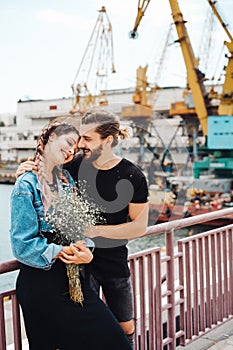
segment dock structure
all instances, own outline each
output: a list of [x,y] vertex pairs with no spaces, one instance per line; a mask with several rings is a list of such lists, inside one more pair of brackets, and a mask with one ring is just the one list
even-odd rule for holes
[[0,183],[5,184],[14,184],[16,179],[15,174],[3,172],[0,171]]
[[[129,262],[134,294],[134,304],[136,325],[135,340],[135,350],[144,350],[205,349],[211,349],[211,344],[207,347],[201,347],[202,338],[205,343],[210,332],[224,325],[233,318],[233,225],[228,225],[204,232],[178,240],[177,246],[174,246],[174,233],[176,229],[188,227],[225,216],[233,214],[233,208],[229,208],[180,220],[176,220],[148,227],[145,235],[163,233],[166,237],[165,251],[162,247],[156,247],[133,254],[129,256]],[[25,335],[22,331],[22,319],[20,315],[20,308],[16,299],[15,290],[0,292],[0,350],[7,350],[15,349],[20,350],[28,350]],[[0,264],[0,275],[19,269],[18,261],[14,260]],[[12,311],[11,326],[13,333],[12,339],[7,339],[9,320],[6,320],[6,308],[10,306]],[[214,349],[226,349],[225,345],[221,345]],[[233,344],[226,334],[225,339]]]
[[16,180],[16,176],[15,174],[17,169],[19,165],[17,162],[6,162],[8,163],[2,162],[4,163],[0,163],[0,184],[14,184]]

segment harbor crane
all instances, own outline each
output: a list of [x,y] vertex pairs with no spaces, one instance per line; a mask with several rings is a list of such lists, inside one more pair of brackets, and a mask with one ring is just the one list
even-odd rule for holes
[[[166,50],[168,46],[171,35],[171,30],[172,28],[170,24],[166,36],[165,41],[162,47],[161,55],[159,55],[159,61],[153,82],[149,83],[147,76],[148,65],[143,67],[139,66],[136,71],[136,85],[135,92],[132,98],[133,106],[132,104],[127,106],[122,107],[121,116],[124,119],[129,119],[140,122],[153,119],[152,117],[153,109],[155,102],[155,96],[159,89],[160,90],[159,82],[159,78],[161,74],[163,64],[165,60],[165,56]],[[130,37],[134,38],[134,30],[130,33]],[[140,9],[140,14],[144,13]]]
[[140,66],[137,68],[136,77],[136,87],[135,92],[132,99],[134,104],[132,105],[122,107],[121,116],[123,118],[128,118],[128,119],[140,121],[140,122],[153,119],[152,118],[152,107],[153,106],[148,103],[148,96],[149,92],[148,91],[149,83],[147,79],[146,72],[147,74],[148,65],[144,66],[145,67]]
[[77,112],[84,112],[89,108],[99,105],[108,105],[107,94],[108,73],[115,73],[113,44],[112,27],[105,8],[103,5],[99,12],[99,14],[91,35],[72,84],[73,104],[70,113],[74,114]]
[[[136,73],[136,85],[135,92],[132,98],[133,104],[129,105],[123,106],[121,112],[121,118],[126,119],[132,121],[132,128],[134,135],[139,138],[140,146],[140,154],[138,159],[138,163],[143,164],[145,146],[146,147],[151,150],[152,150],[147,140],[147,136],[152,133],[151,129],[156,131],[154,126],[152,126],[153,115],[153,109],[155,102],[155,98],[156,92],[160,91],[159,81],[159,77],[161,73],[162,66],[164,62],[165,53],[168,46],[169,41],[171,34],[171,25],[170,25],[167,33],[164,45],[163,45],[161,54],[159,58],[158,68],[155,73],[154,81],[151,85],[148,81],[147,77],[147,73],[148,65],[138,67]],[[152,151],[152,152],[156,158],[158,155]],[[158,133],[156,132],[156,133],[158,137]]]
[[136,18],[134,27],[132,31],[130,31],[129,36],[130,38],[134,39],[138,37],[138,34],[137,29],[146,10],[150,2],[150,0],[138,0],[138,11],[137,16]]
[[[185,22],[177,1],[175,0],[169,0],[170,5],[172,12],[173,20],[175,24],[178,37],[177,42],[179,42],[181,47],[186,67],[187,73],[188,90],[190,89],[192,92],[192,98],[194,102],[195,107],[198,105],[196,109],[198,117],[198,120],[196,120],[196,124],[200,122],[204,136],[208,135],[207,134],[207,117],[208,113],[207,111],[208,97],[203,82],[204,78],[204,74],[198,70],[198,59],[195,57],[190,41],[185,25]],[[191,123],[189,121],[189,129],[193,129],[193,122],[195,113],[194,108],[190,111],[183,103],[182,106],[173,106],[173,108],[179,107],[179,111],[174,114],[182,114],[182,116],[192,120]],[[143,8],[139,0],[138,8],[140,12],[140,18],[136,19],[133,31],[131,33],[132,38],[137,37],[137,30],[141,20],[144,15],[150,1],[148,0],[147,6]]]
[[224,30],[229,40],[230,41],[224,41],[224,44],[227,48],[229,52],[228,58],[228,62],[225,68],[225,80],[223,86],[222,92],[219,97],[220,101],[218,112],[219,115],[225,115],[232,116],[233,114],[233,37],[230,32],[227,26],[220,15],[220,14],[216,7],[216,1],[211,0],[207,0],[212,9],[213,12],[217,18]]
[[[175,25],[178,36],[178,41],[182,51],[187,73],[188,88],[190,89],[190,95],[194,102],[193,109],[188,115],[185,110],[179,109],[175,104],[173,109],[176,110],[173,114],[180,114],[186,122],[188,116],[190,120],[190,131],[193,126],[196,131],[197,121],[201,126],[203,135],[205,136],[205,143],[204,147],[207,158],[199,162],[194,162],[194,176],[199,177],[200,173],[209,169],[214,173],[221,177],[226,176],[232,177],[233,169],[233,164],[232,160],[233,146],[232,141],[233,115],[233,38],[215,6],[216,1],[207,0],[217,18],[224,29],[230,41],[224,43],[229,50],[228,63],[225,69],[225,79],[222,92],[219,96],[220,102],[217,112],[211,104],[204,85],[204,74],[198,69],[198,61],[195,57],[185,25],[185,22],[177,0],[169,0],[170,5],[172,12],[173,21]],[[140,8],[140,18],[136,20],[134,28],[131,34],[132,39],[137,37],[137,29],[148,5],[148,2],[146,8]]]

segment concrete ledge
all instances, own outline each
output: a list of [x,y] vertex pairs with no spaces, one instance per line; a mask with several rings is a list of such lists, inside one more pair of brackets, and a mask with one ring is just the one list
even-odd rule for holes
[[179,346],[175,348],[178,350],[205,350],[209,349],[214,350],[232,350],[233,348],[233,318],[220,325],[214,329],[209,331],[208,333],[189,344],[185,346]]

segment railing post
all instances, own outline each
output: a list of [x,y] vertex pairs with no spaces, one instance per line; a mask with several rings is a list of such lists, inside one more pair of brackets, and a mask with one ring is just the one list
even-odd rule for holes
[[184,259],[185,265],[185,282],[186,302],[186,321],[187,319],[186,326],[187,324],[186,331],[186,337],[191,340],[192,334],[192,298],[191,279],[191,272],[190,253],[190,246],[191,246],[190,242],[186,242],[184,246],[184,255],[185,261]]
[[229,230],[228,228],[229,242],[229,314],[232,315],[233,313],[233,291],[231,285],[232,287],[233,281],[233,239],[232,228],[230,228]]
[[137,328],[137,314],[136,316],[137,310],[137,302],[136,297],[137,299],[136,290],[136,273],[135,259],[130,259],[129,262],[130,268],[130,272],[132,284],[134,298],[133,296],[133,307],[134,311],[135,327],[134,339],[135,345],[135,350],[138,350],[138,345]]
[[0,335],[1,333],[0,340],[0,350],[6,350],[6,339],[5,324],[4,307],[4,301],[3,297],[0,297]]
[[[155,340],[158,335],[155,334],[156,324],[156,316],[155,311],[156,307],[160,307],[158,303],[155,304],[154,292],[155,278],[154,279],[155,273],[155,266],[157,271],[157,265],[156,267],[153,257],[154,259],[154,254],[149,254],[147,258],[148,262],[148,293],[149,313],[149,326],[149,339],[148,348],[151,349],[156,349],[156,347]],[[157,301],[161,302],[161,298]],[[160,265],[160,260],[159,263]]]
[[14,338],[15,350],[22,350],[22,342],[21,334],[20,315],[20,310],[19,305],[15,294],[11,296],[12,304],[13,323]]
[[168,291],[170,291],[168,295],[168,302],[169,306],[168,310],[167,329],[167,335],[169,339],[168,350],[174,350],[176,346],[176,341],[175,332],[176,334],[175,325],[175,289],[174,282],[175,278],[174,267],[174,229],[171,230],[167,232],[166,233],[166,251],[167,255],[169,258],[167,262],[167,285]]
[[140,303],[140,348],[141,350],[145,350],[146,348],[146,329],[145,324],[146,326],[146,311],[145,313],[146,308],[146,304],[145,297],[146,299],[145,292],[145,268],[144,263],[145,265],[145,260],[144,256],[138,258],[139,264],[139,270],[138,268],[139,274],[139,283]]
[[161,282],[161,253],[160,251],[156,254],[155,258],[156,268],[156,282],[154,291],[155,305],[155,309],[156,329],[156,335],[155,333],[156,339],[156,350],[161,350],[163,347],[163,338],[162,317],[162,303]]
[[183,334],[180,338],[180,344],[181,346],[185,346],[186,340],[185,330],[186,326],[185,313],[185,299],[184,280],[184,257],[183,246],[181,242],[179,240],[178,242],[178,246],[179,260],[178,264],[179,272],[179,276],[180,296],[180,300],[182,300],[181,304],[180,305],[180,331],[181,329],[184,333]]

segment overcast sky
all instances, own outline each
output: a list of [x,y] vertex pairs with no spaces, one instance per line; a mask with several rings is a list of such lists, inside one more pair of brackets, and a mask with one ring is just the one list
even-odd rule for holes
[[[159,77],[156,73],[157,65],[160,59],[166,36],[169,26],[172,21],[171,12],[168,0],[151,0],[145,15],[141,22],[139,29],[139,36],[137,40],[129,39],[128,34],[133,28],[137,12],[138,0],[107,0],[103,1],[95,0],[42,0],[38,1],[26,0],[0,0],[0,43],[1,47],[0,62],[0,112],[16,112],[18,99],[44,99],[68,97],[72,94],[70,87],[80,63],[98,16],[98,11],[102,5],[106,7],[107,13],[113,29],[114,58],[117,74],[109,74],[108,81],[108,88],[119,88],[134,87],[136,82],[136,70],[139,65],[143,66],[149,64],[148,77],[151,83]],[[209,7],[207,0],[180,0],[179,4],[184,17],[195,55],[198,54],[201,40],[204,41],[203,25],[206,21],[206,14]],[[185,86],[186,74],[179,44],[171,44],[177,37],[174,29],[162,65],[158,83],[162,86]],[[214,71],[224,41],[227,37],[217,21],[213,31],[214,37],[212,59],[208,64]],[[233,35],[233,7],[232,0],[218,0],[218,7],[225,22],[229,24],[229,29]]]

